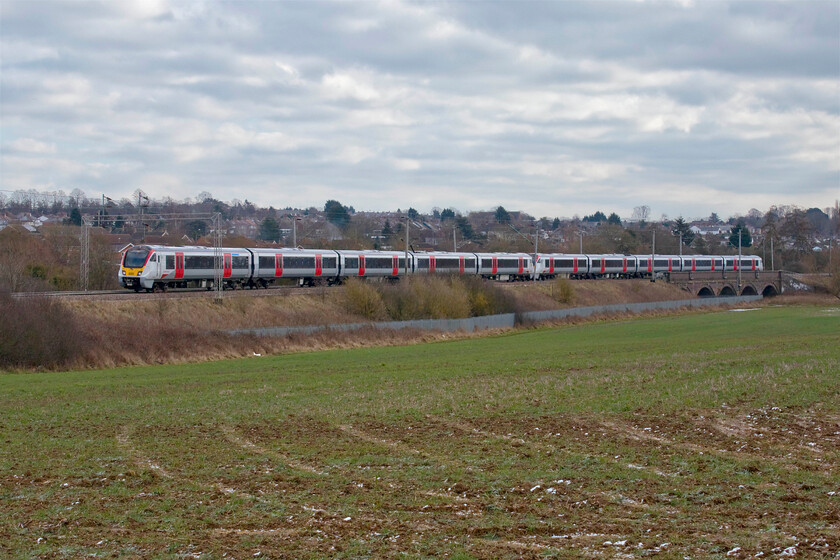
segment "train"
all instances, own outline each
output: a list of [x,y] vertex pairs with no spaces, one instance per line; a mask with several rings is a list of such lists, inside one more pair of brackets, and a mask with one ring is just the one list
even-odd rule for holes
[[131,248],[123,254],[118,275],[121,286],[136,291],[165,291],[170,288],[215,288],[218,277],[223,289],[252,288],[266,288],[282,279],[291,279],[300,286],[312,286],[318,284],[339,284],[350,278],[379,278],[395,280],[406,275],[454,274],[471,275],[501,281],[545,280],[560,277],[582,279],[605,278],[641,278],[682,271],[763,271],[763,260],[756,256],[692,255],[657,255],[528,253],[495,253],[304,249],[298,248],[244,248],[180,247],[157,245],[140,245]]

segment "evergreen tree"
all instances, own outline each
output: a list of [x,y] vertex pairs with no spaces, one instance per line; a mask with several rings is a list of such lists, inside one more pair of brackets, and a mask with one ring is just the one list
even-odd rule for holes
[[464,216],[459,216],[456,220],[456,224],[460,232],[463,239],[471,240],[475,238],[475,232],[472,226],[468,220]]
[[345,208],[342,204],[335,200],[328,200],[325,205],[324,210],[327,220],[339,227],[346,227],[350,221],[350,216],[347,208]]
[[202,220],[194,220],[186,224],[186,228],[188,236],[195,240],[199,239],[201,236],[205,235],[207,228],[206,222]]
[[621,218],[614,212],[609,215],[609,216],[606,220],[608,224],[613,225],[621,225]]
[[73,225],[82,226],[82,217],[80,211],[78,207],[74,207],[71,211],[70,215],[68,220],[69,224]]
[[280,228],[278,223],[274,218],[269,216],[264,219],[260,225],[258,235],[258,239],[266,241],[279,241],[280,235]]
[[554,221],[552,223],[552,230],[556,230],[560,227],[560,223],[561,223],[558,217],[555,217]]
[[442,220],[451,219],[455,218],[455,214],[453,210],[447,208],[440,212],[440,219]]
[[691,246],[694,240],[695,236],[694,232],[690,230],[690,225],[680,216],[673,222],[672,233],[677,236],[681,236],[682,243],[687,246]]
[[729,244],[734,247],[739,247],[739,232],[740,234],[740,247],[743,248],[750,247],[752,243],[751,235],[749,231],[745,226],[743,220],[739,220],[736,224],[730,231]]
[[511,218],[508,212],[504,207],[500,206],[496,209],[495,218],[498,223],[503,224],[510,223]]

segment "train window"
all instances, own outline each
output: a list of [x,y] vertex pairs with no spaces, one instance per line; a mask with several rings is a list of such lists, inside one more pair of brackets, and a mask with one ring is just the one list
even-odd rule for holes
[[175,267],[175,259],[174,255],[167,255],[165,259],[165,268],[168,269],[174,269]]
[[405,264],[406,262],[404,257],[400,257],[398,261],[398,266],[400,270],[404,270],[405,268]]
[[274,256],[259,256],[259,268],[262,269],[272,269],[272,270],[276,268],[276,261]]
[[438,257],[436,260],[436,269],[445,270],[460,270],[460,259],[446,258],[442,258]]
[[417,268],[420,269],[428,269],[429,267],[429,259],[427,258],[418,258],[417,261]]
[[249,268],[249,258],[246,256],[233,256],[232,259],[232,268],[239,269],[245,269]]
[[484,268],[492,268],[492,259],[488,258],[482,258],[481,261],[481,267]]
[[497,258],[497,268],[519,268],[519,259],[503,258]]
[[365,263],[367,269],[393,269],[393,259],[390,257],[372,257],[370,258],[366,258]]
[[556,259],[555,262],[555,267],[573,269],[574,267],[574,263],[572,259]]
[[184,269],[214,269],[214,256],[185,256]]
[[289,256],[291,257],[284,257],[284,264],[285,268],[294,269],[315,269],[315,257]]
[[668,266],[668,259],[654,259],[654,266],[658,268],[659,267],[663,267],[667,268]]
[[465,259],[465,268],[468,269],[474,269],[476,265],[476,260],[473,258],[467,258],[469,259]]
[[130,250],[125,254],[124,265],[127,268],[139,268],[145,266],[150,250],[143,247]]
[[592,267],[595,268],[600,268],[601,266],[601,259],[592,259],[591,264]]
[[605,265],[606,267],[623,268],[623,262],[622,260],[612,259],[607,259]]
[[345,268],[352,269],[358,269],[359,267],[359,259],[356,257],[346,257],[345,260]]

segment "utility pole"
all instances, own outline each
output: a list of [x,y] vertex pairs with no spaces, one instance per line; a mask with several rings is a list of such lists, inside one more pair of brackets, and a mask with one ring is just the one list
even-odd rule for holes
[[293,248],[297,248],[296,231],[296,223],[301,220],[300,219],[299,217],[295,216],[294,216],[292,222],[293,220]]
[[742,258],[741,260],[742,252],[742,233],[743,227],[739,228],[738,263],[738,294],[736,295],[741,295],[741,280]]
[[583,232],[579,230],[580,249],[579,254],[583,254],[583,244],[582,240],[583,236]]
[[652,231],[652,241],[651,264],[651,282],[655,283],[656,278],[655,263],[655,234],[656,230],[654,228]]
[[453,227],[453,252],[457,252],[457,247],[456,234],[457,228],[454,224]]
[[775,271],[774,262],[774,240],[772,236],[771,237],[771,271]]
[[405,218],[406,222],[405,229],[405,258],[404,267],[405,275],[408,276],[408,263],[409,241],[409,218],[406,214]]

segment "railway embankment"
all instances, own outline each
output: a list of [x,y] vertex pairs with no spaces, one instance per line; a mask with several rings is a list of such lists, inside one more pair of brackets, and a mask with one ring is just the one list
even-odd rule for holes
[[[253,298],[239,292],[228,292],[219,304],[211,298],[147,298],[132,300],[61,300],[35,299],[17,300],[0,294],[0,312],[5,317],[0,329],[0,370],[79,369],[133,365],[197,362],[266,354],[364,346],[420,343],[458,336],[480,336],[474,333],[453,334],[430,331],[421,326],[401,330],[361,329],[350,331],[291,332],[288,336],[233,335],[230,331],[280,327],[304,327],[398,321],[437,320],[468,320],[491,315],[511,315],[522,319],[531,313],[560,312],[565,309],[682,300],[691,297],[684,291],[665,283],[640,280],[557,281],[551,282],[499,284],[476,281],[464,281],[454,277],[397,283],[351,283],[339,288],[310,288],[294,292],[280,291],[277,296]],[[614,315],[623,311],[619,308],[600,312]]]

